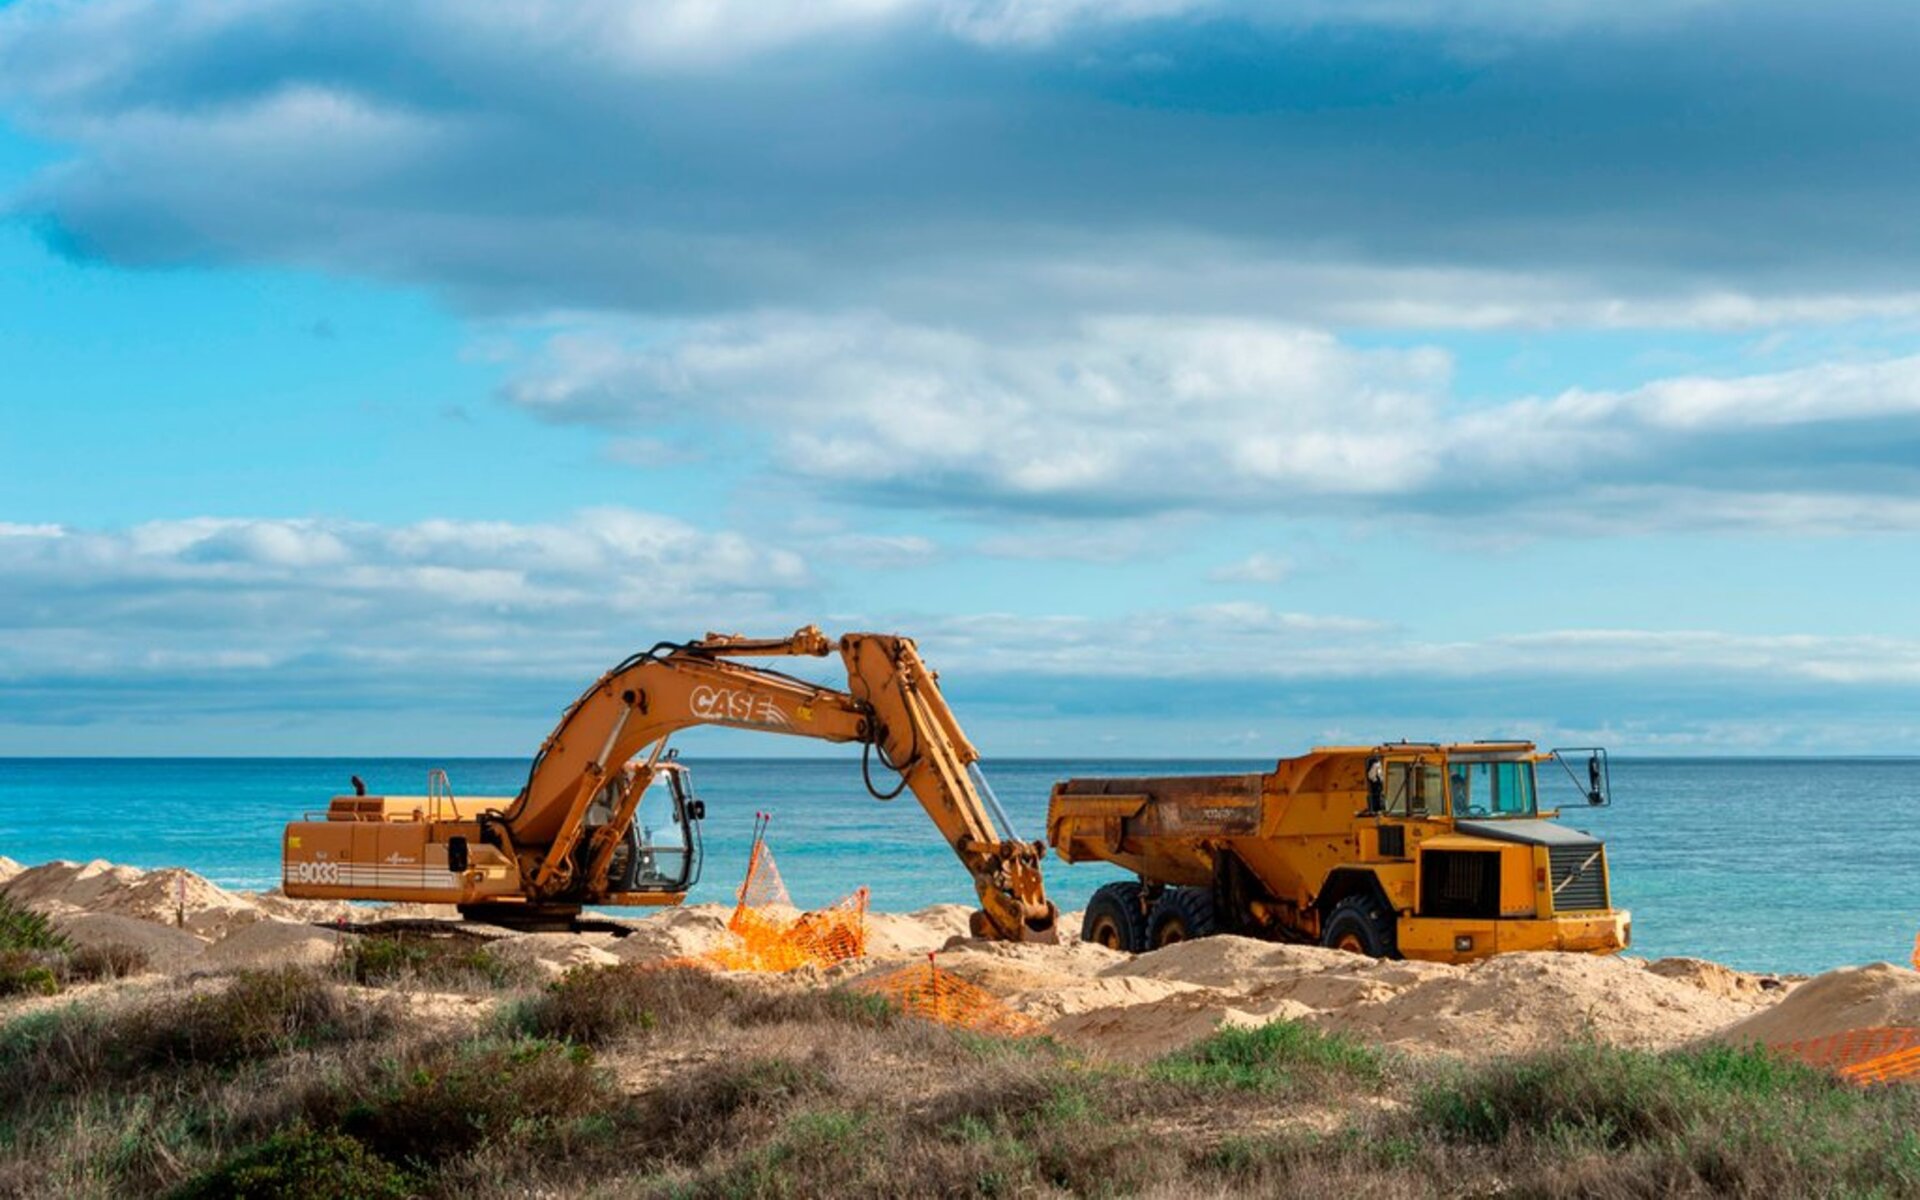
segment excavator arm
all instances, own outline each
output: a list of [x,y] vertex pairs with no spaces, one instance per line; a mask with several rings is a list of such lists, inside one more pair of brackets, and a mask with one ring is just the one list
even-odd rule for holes
[[[1024,941],[1055,941],[1056,908],[1046,899],[1040,868],[1045,843],[1019,841],[977,766],[978,753],[968,741],[910,638],[857,632],[833,642],[812,626],[783,639],[753,639],[716,635],[686,644],[665,643],[616,665],[573,703],[541,747],[523,790],[503,812],[489,815],[485,825],[516,860],[527,898],[536,903],[592,898],[605,891],[607,868],[669,735],[688,726],[715,725],[861,745],[868,789],[884,800],[910,789],[972,877],[982,907],[972,917],[975,936]],[[849,681],[846,690],[823,687],[741,658],[826,657],[838,649]],[[610,786],[618,799],[612,819],[589,828],[589,808]],[[889,793],[875,787],[871,765],[874,756],[900,780]]]

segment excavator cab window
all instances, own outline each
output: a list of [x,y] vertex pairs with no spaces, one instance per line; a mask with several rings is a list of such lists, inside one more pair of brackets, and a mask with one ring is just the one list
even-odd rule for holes
[[629,836],[636,854],[631,890],[684,890],[696,880],[698,868],[698,820],[704,813],[704,804],[693,795],[689,773],[683,769],[666,771],[665,787],[651,786],[642,799]]
[[[684,891],[697,882],[701,864],[699,823],[705,816],[704,803],[693,794],[690,773],[683,768],[664,769],[644,794],[608,867],[608,889],[619,892]],[[589,828],[611,819],[615,789],[609,787],[590,807],[587,817]]]
[[1390,817],[1419,818],[1443,815],[1445,811],[1444,772],[1440,765],[1421,759],[1389,761],[1386,766],[1386,793],[1385,814]]

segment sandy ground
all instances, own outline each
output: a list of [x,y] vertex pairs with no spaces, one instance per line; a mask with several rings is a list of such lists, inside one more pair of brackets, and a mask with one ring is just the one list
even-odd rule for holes
[[[1413,1053],[1471,1056],[1538,1050],[1584,1035],[1637,1047],[1664,1048],[1706,1041],[1782,1043],[1872,1026],[1920,1024],[1920,973],[1887,963],[1839,970],[1802,982],[1758,977],[1700,960],[1518,953],[1464,966],[1367,959],[1328,950],[1221,936],[1132,957],[1075,941],[1055,946],[1018,946],[969,940],[965,907],[945,904],[908,914],[873,913],[869,922],[869,957],[818,975],[824,982],[858,978],[936,957],[939,965],[989,990],[1059,1039],[1097,1055],[1124,1060],[1154,1058],[1226,1025],[1252,1025],[1284,1017]],[[0,857],[0,891],[47,914],[78,943],[132,945],[149,953],[155,978],[293,963],[323,964],[338,954],[342,924],[394,917],[454,917],[431,906],[369,907],[228,892],[189,871],[57,862],[27,869]],[[622,923],[629,933],[501,935],[494,952],[556,975],[574,966],[657,962],[730,945],[726,908],[709,905],[664,911]],[[1078,930],[1078,915],[1070,913],[1061,928]]]

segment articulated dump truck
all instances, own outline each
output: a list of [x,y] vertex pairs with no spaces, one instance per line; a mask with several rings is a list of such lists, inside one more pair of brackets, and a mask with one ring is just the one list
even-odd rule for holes
[[[1280,762],[1270,774],[1070,779],[1054,787],[1048,813],[1048,838],[1064,861],[1114,863],[1139,877],[1099,888],[1084,914],[1083,939],[1133,953],[1219,932],[1322,945],[1375,956],[1461,962],[1519,949],[1615,953],[1630,943],[1630,913],[1612,908],[1603,842],[1555,821],[1558,812],[1539,809],[1537,766],[1564,768],[1588,805],[1608,804],[1610,787],[1604,750],[1539,752],[1530,742],[1320,748]],[[1583,782],[1572,765],[1575,752],[1586,756]]]

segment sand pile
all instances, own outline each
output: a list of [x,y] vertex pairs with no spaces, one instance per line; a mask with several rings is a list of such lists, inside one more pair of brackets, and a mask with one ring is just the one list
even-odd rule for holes
[[1753,1043],[1772,1044],[1816,1038],[1858,1029],[1892,1026],[1920,1027],[1920,972],[1886,963],[1837,969],[1797,985],[1778,1003],[1716,1032],[1715,1040],[1732,1044]]
[[1051,1034],[1100,1055],[1125,1060],[1149,1059],[1227,1025],[1253,1025],[1285,1017],[1409,1051],[1473,1055],[1536,1050],[1582,1035],[1651,1048],[1683,1045],[1751,1015],[1763,1001],[1757,987],[1750,996],[1729,994],[1650,972],[1634,960],[1565,955],[1514,955],[1465,966],[1412,962],[1381,962],[1314,947],[1288,946],[1235,937],[1214,937],[1130,958],[1091,946],[1033,947],[967,945],[940,957],[941,965],[1003,996],[1012,1007],[1046,1023]]
[[0,856],[0,885],[3,885],[14,877],[21,873],[24,868],[17,862],[5,856]]
[[203,939],[171,926],[110,913],[65,912],[52,916],[52,924],[78,947],[128,947],[144,953],[149,970],[169,974],[192,970],[199,966],[208,948]]
[[344,934],[324,930],[311,925],[264,920],[237,929],[208,948],[200,965],[206,969],[229,970],[267,966],[327,966],[338,959]]
[[1733,998],[1756,999],[1766,992],[1784,988],[1789,985],[1778,977],[1758,975],[1740,971],[1707,960],[1685,957],[1671,957],[1646,963],[1646,969],[1656,975],[1689,983],[1715,994]]
[[263,914],[252,901],[224,890],[195,873],[177,868],[146,870],[96,860],[88,863],[54,862],[21,871],[0,888],[12,899],[49,914],[108,913],[179,928],[208,939],[219,938],[241,925],[262,919]]
[[[1536,1051],[1588,1035],[1615,1044],[1654,1049],[1673,1047],[1694,1041],[1752,1013],[1754,1004],[1645,971],[1639,963],[1618,958],[1555,954],[1513,954],[1458,967],[1422,963],[1428,977],[1387,994],[1323,1010],[1308,1020],[1322,1028],[1351,1033],[1376,1043],[1467,1055]],[[1362,967],[1358,974],[1376,973],[1380,968]]]
[[[1884,964],[1839,970],[1799,984],[1747,974],[1701,960],[1517,954],[1465,965],[1377,961],[1327,950],[1224,936],[1188,942],[1134,958],[1073,940],[1055,947],[986,943],[967,939],[967,907],[944,904],[909,914],[870,913],[867,958],[806,978],[844,981],[923,962],[934,952],[940,967],[988,990],[1059,1038],[1097,1055],[1135,1061],[1162,1055],[1220,1028],[1287,1018],[1412,1052],[1471,1056],[1537,1050],[1585,1036],[1646,1048],[1674,1047],[1702,1040],[1779,1043],[1873,1026],[1920,1025],[1920,973]],[[157,970],[175,974],[334,960],[343,934],[315,925],[397,917],[452,919],[452,910],[427,906],[371,907],[232,894],[189,872],[59,862],[25,870],[0,858],[0,890],[44,912],[81,945],[127,944],[146,951]],[[495,953],[552,977],[574,967],[686,959],[740,946],[726,926],[732,906],[705,905],[620,915],[625,933],[503,935],[489,942]]]
[[529,966],[548,978],[558,977],[573,968],[614,965],[622,961],[613,951],[617,939],[611,934],[528,933],[511,936],[487,942],[487,951],[508,962]]

